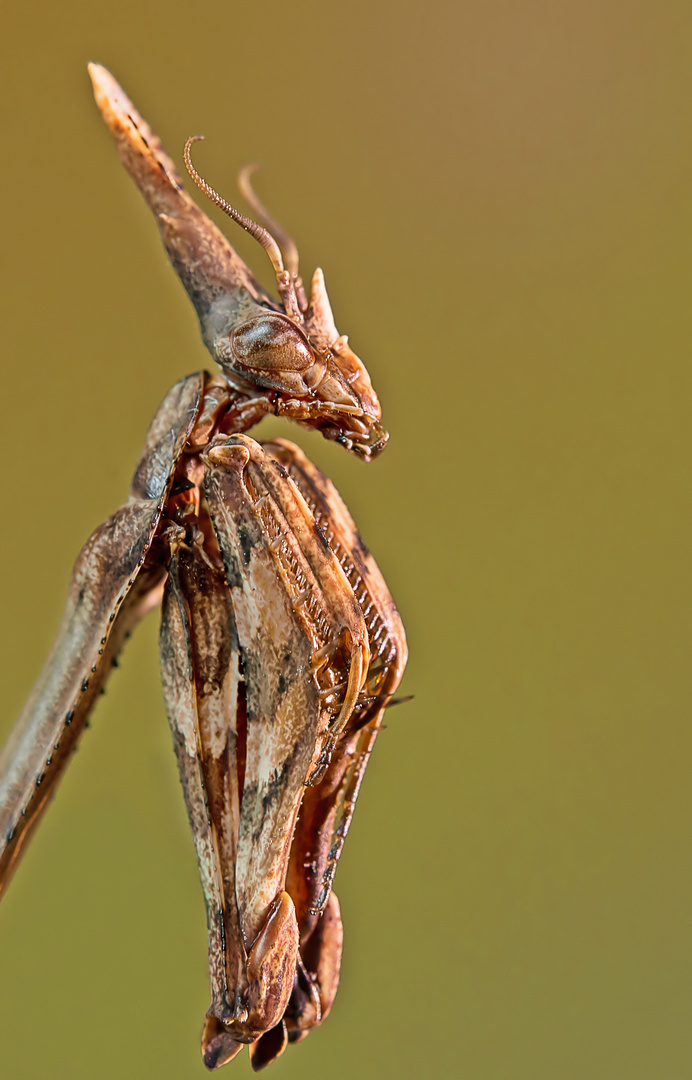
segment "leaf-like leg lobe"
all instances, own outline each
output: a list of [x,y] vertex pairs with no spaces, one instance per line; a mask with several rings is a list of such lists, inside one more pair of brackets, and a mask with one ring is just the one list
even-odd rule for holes
[[207,1016],[202,1035],[202,1056],[204,1064],[210,1071],[219,1068],[233,1059],[242,1049],[245,1043],[236,1040],[232,1034],[216,1016]]
[[254,1072],[260,1071],[281,1056],[288,1044],[288,1036],[286,1025],[282,1020],[273,1028],[262,1035],[249,1049],[251,1066]]
[[342,931],[338,904],[330,889],[354,810],[362,778],[380,726],[383,711],[399,683],[407,658],[406,640],[399,615],[379,569],[364,544],[351,517],[333,484],[295,445],[284,439],[262,444],[265,451],[284,467],[301,493],[329,547],[337,557],[366,621],[371,659],[364,690],[343,726],[332,748],[330,759],[317,785],[306,788],[293,841],[286,885],[295,902],[301,937],[301,956],[306,970],[319,992],[322,1016],[311,1019],[304,987],[298,979],[286,1016],[290,1042],[300,1040],[327,1015],[337,989],[342,942]]
[[333,890],[329,896],[321,916],[307,937],[301,940],[301,960],[292,995],[284,1016],[290,1043],[302,1041],[312,1029],[322,1023],[329,1014],[338,989],[343,942],[343,928],[338,900]]
[[263,1033],[274,1027],[283,1016],[291,993],[295,972],[298,947],[298,930],[293,901],[287,892],[283,891],[276,898],[261,930],[249,951],[247,972],[249,984],[249,1023]]

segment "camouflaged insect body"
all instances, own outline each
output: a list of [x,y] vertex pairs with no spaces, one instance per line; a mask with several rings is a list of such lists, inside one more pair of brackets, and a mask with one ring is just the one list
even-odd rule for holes
[[[70,580],[68,603],[52,652],[0,758],[0,890],[4,889],[77,743],[124,639],[149,609],[161,605],[160,655],[164,695],[206,903],[211,999],[201,1039],[207,1068],[222,1066],[248,1044],[253,1068],[260,1069],[326,1019],[337,992],[343,935],[339,904],[331,887],[369,754],[407,659],[403,627],[385,582],[332,483],[287,439],[260,443],[244,433],[266,414],[282,415],[316,429],[367,461],[386,444],[379,404],[365,367],[336,329],[320,270],[305,297],[293,242],[275,225],[284,253],[268,231],[245,218],[240,221],[267,249],[276,271],[280,303],[266,293],[223,235],[190,198],[160,141],[104,67],[90,65],[96,99],[125,166],[156,216],[167,253],[196,309],[204,341],[222,373],[189,375],[170,389],[151,424],[126,503],[94,532],[79,555]],[[246,182],[244,189],[258,216],[274,225]],[[189,165],[193,179],[220,204],[224,203]]]

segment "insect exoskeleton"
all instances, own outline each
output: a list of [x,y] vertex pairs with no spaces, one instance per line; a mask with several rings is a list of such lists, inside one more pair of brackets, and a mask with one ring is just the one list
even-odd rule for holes
[[196,372],[171,387],[150,425],[126,501],[89,537],[74,565],[63,622],[40,677],[0,757],[0,893],[5,888],[83,733],[124,641],[146,612],[161,605],[160,659],[165,701],[206,904],[211,1001],[203,1030],[202,1051],[207,1068],[218,1068],[249,1044],[253,1070],[262,1068],[320,1024],[330,1011],[338,985],[343,935],[339,905],[332,885],[368,759],[407,659],[404,630],[386,584],[336,489],[296,446],[284,440],[259,443],[244,433],[269,413],[291,418],[369,461],[386,445],[380,407],[365,366],[336,328],[320,269],[314,272],[308,301],[298,270],[297,246],[263,208],[243,171],[238,185],[266,230],[228,205],[191,167],[189,139],[184,158],[197,185],[263,245],[274,265],[279,303],[264,290],[221,232],[190,198],[159,139],[105,68],[90,65],[96,99],[126,166],[154,213],[169,257],[197,312],[204,341],[223,373]]

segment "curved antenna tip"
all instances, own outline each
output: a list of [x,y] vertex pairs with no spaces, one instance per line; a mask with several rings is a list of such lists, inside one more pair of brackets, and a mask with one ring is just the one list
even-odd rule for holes
[[201,177],[192,162],[191,155],[191,147],[195,142],[204,140],[204,135],[192,135],[186,141],[184,147],[183,154],[185,165],[190,176],[200,190],[225,213],[239,224],[257,240],[267,252],[276,272],[277,276],[285,274],[282,257],[278,245],[270,233],[255,222],[238,211]]
[[[183,154],[187,171],[198,188],[225,213],[239,224],[257,240],[266,251],[272,263],[276,275],[278,290],[287,313],[298,321],[303,321],[303,311],[307,304],[303,305],[302,285],[294,274],[288,273],[284,267],[282,251],[272,233],[238,211],[217,192],[198,173],[191,160],[191,145],[205,137],[198,135],[189,137],[186,141]],[[251,186],[247,183],[248,188],[252,194]],[[262,205],[256,200],[260,210]]]
[[241,194],[249,206],[254,215],[259,218],[278,242],[291,277],[297,282],[299,276],[299,258],[297,246],[293,239],[268,211],[257,195],[251,183],[251,178],[263,168],[258,162],[247,164],[240,169],[237,175],[237,185]]

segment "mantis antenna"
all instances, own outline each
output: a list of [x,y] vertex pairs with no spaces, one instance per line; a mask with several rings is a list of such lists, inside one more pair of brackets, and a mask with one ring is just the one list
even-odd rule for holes
[[262,167],[256,163],[245,165],[237,174],[237,185],[243,197],[253,212],[264,224],[277,239],[283,253],[289,273],[293,278],[297,278],[299,274],[299,256],[297,247],[293,239],[273,217],[266,209],[254,190],[251,183],[251,179]]
[[266,209],[254,190],[251,183],[251,177],[261,168],[257,163],[245,165],[237,174],[237,185],[242,195],[254,213],[264,224],[277,239],[286,262],[300,310],[306,312],[308,305],[305,295],[303,283],[299,273],[299,255],[297,247],[293,239],[273,217]]
[[200,176],[192,162],[191,155],[191,147],[193,143],[204,139],[204,135],[194,135],[187,139],[183,151],[184,161],[189,175],[200,190],[225,213],[257,240],[266,251],[272,263],[276,275],[279,292],[288,314],[302,322],[302,313],[296,299],[293,276],[285,270],[281,250],[278,243],[269,231],[237,210]]

